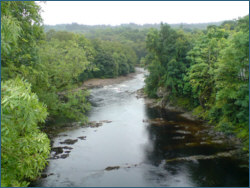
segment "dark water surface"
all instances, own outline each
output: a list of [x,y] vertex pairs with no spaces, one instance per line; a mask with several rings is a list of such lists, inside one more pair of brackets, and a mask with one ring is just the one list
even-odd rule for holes
[[[91,100],[93,107],[89,116],[90,121],[97,121],[108,120],[112,123],[103,123],[103,125],[95,128],[87,127],[78,128],[62,132],[55,137],[53,147],[64,147],[63,152],[59,154],[64,156],[63,158],[51,159],[48,166],[45,171],[48,177],[37,180],[32,186],[54,187],[59,186],[63,187],[106,186],[199,186],[248,186],[249,182],[249,177],[248,168],[240,167],[241,161],[234,157],[224,156],[234,148],[218,139],[215,135],[210,135],[205,131],[206,127],[199,122],[188,120],[182,117],[177,113],[159,109],[149,108],[145,105],[143,98],[136,98],[136,91],[144,86],[144,72],[138,74],[134,79],[126,81],[120,84],[112,85],[101,88],[93,89],[91,93]],[[77,139],[76,143],[71,145],[59,143],[67,139]],[[87,136],[85,140],[77,137]]]

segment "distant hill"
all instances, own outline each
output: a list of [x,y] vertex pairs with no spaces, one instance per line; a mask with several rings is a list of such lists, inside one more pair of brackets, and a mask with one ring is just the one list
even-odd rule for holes
[[[95,25],[93,26],[89,25],[85,25],[74,23],[70,24],[66,24],[48,25],[44,25],[45,32],[51,29],[53,29],[57,31],[69,31],[74,32],[87,33],[92,32],[96,30],[110,29],[118,28],[122,28],[139,29],[137,30],[144,29],[154,28],[158,29],[160,28],[160,24],[148,24],[140,25],[132,23],[126,24],[122,24],[117,26],[105,25]],[[222,24],[224,22],[222,21],[218,22],[200,23],[191,24],[183,23],[175,24],[171,24],[169,25],[173,28],[181,28],[186,31],[191,31],[195,29],[200,29],[202,30],[207,28],[207,26],[211,25],[215,25],[217,26]]]
[[[126,24],[122,24],[117,26],[105,25],[93,25],[95,26],[87,25],[83,25],[75,23],[70,24],[46,25],[44,27],[45,31],[48,31],[52,29],[56,31],[63,31],[74,32],[84,34],[86,38],[92,39],[94,40],[98,39],[108,41],[115,41],[131,47],[135,52],[138,58],[138,62],[142,58],[146,56],[146,44],[145,42],[147,34],[150,28],[160,29],[161,24],[148,24],[140,25],[132,23]],[[220,25],[224,22],[212,22],[210,23],[188,24],[183,23],[179,24],[169,24],[173,28],[181,28],[187,32],[191,32],[197,29],[201,30],[205,30],[209,25]]]

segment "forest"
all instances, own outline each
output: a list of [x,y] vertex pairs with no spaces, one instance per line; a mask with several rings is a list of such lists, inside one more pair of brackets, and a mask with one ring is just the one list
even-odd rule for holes
[[181,25],[177,27],[162,23],[156,27],[150,26],[144,27],[125,25],[113,28],[108,26],[88,29],[73,24],[62,29],[44,27],[40,12],[42,8],[34,2],[28,1],[6,1],[1,3],[1,122],[1,186],[28,186],[29,182],[37,178],[46,166],[51,147],[49,138],[42,130],[48,120],[57,117],[64,117],[85,123],[89,121],[86,114],[91,108],[88,98],[89,90],[79,90],[75,92],[68,92],[80,86],[83,82],[92,78],[113,78],[135,72],[135,66],[145,67],[150,73],[146,80],[145,92],[149,97],[157,98],[157,91],[160,89],[165,91],[163,99],[165,103],[171,103],[191,111],[198,117],[209,122],[216,129],[231,135],[235,135],[242,141],[242,150],[248,152],[249,142],[249,16],[215,25],[209,25],[205,28],[189,28],[183,29]]
[[244,144],[243,150],[248,150],[249,146],[249,140],[248,136],[249,128],[249,15],[234,22],[226,22],[219,26],[208,26],[206,30],[193,33],[185,33],[181,30],[174,30],[167,25],[162,25],[160,31],[153,29],[147,35],[146,42],[148,53],[145,59],[146,64],[150,73],[149,77],[146,80],[146,91],[149,96],[156,97],[157,88],[163,87],[166,91],[165,100],[171,102],[191,110],[198,116],[216,125],[216,128],[230,134],[235,134],[241,139]]

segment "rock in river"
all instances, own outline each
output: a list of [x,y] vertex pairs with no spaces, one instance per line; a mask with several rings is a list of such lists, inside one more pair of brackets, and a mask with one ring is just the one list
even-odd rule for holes
[[68,157],[70,155],[68,154],[63,154],[59,157],[63,159],[64,159]]
[[89,126],[93,128],[93,127],[97,127],[102,126],[103,123],[101,122],[97,123],[99,122],[94,121],[90,121],[89,124]]
[[106,168],[105,169],[105,170],[110,171],[111,170],[115,170],[121,168],[118,166],[110,166]]
[[79,139],[72,140],[74,139],[67,139],[62,142],[59,143],[62,144],[66,144],[71,145],[75,144],[78,140]]
[[100,123],[111,123],[113,121],[107,120],[101,120]]
[[86,136],[82,136],[78,137],[78,138],[82,140],[86,140]]
[[52,150],[51,151],[55,152],[55,155],[62,153],[63,153],[63,148],[61,147],[54,147],[50,149]]

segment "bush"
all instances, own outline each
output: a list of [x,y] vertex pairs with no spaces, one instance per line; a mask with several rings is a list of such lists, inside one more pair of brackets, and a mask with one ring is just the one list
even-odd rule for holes
[[5,187],[8,186],[27,186],[29,180],[34,180],[40,173],[47,163],[46,159],[50,152],[50,142],[46,134],[42,133],[38,128],[38,122],[44,122],[47,115],[48,115],[46,107],[41,103],[40,103],[36,94],[31,92],[31,85],[25,81],[18,78],[14,80],[10,80],[1,83],[2,100],[1,101],[1,174],[1,186]]

